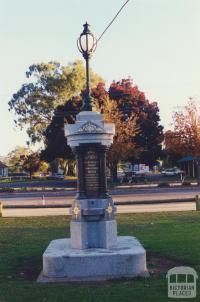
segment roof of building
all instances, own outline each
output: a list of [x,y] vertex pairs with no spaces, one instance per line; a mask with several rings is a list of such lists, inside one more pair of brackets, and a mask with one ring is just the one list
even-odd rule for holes
[[192,156],[188,156],[184,157],[177,161],[178,163],[191,161],[196,160],[196,157]]

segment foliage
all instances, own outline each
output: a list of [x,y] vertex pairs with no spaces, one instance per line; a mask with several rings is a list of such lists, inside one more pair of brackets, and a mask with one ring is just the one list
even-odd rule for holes
[[161,144],[163,140],[163,127],[159,124],[160,120],[158,104],[155,102],[150,103],[146,98],[144,93],[139,90],[137,86],[133,86],[131,78],[127,79],[122,79],[121,81],[112,83],[109,89],[109,95],[110,99],[116,100],[118,109],[122,113],[124,120],[125,120],[133,114],[135,115],[136,119],[136,125],[139,130],[134,138],[134,142],[139,151],[138,156],[131,156],[130,160],[134,162],[140,161],[141,162],[147,164],[151,167],[155,164],[157,159],[162,156],[162,148]]
[[[78,95],[85,86],[85,68],[82,61],[77,61],[64,67],[58,62],[43,63],[31,65],[26,73],[27,78],[30,79],[30,83],[23,84],[21,88],[15,93],[9,103],[9,110],[14,111],[17,117],[15,121],[16,125],[22,128],[27,126],[27,132],[31,142],[41,141],[43,138],[44,131],[49,124],[53,116],[54,110],[56,107],[63,104],[74,95]],[[103,81],[98,75],[94,74],[91,69],[90,73],[91,77],[91,84],[92,86],[96,85],[99,81]]]
[[42,172],[46,172],[48,168],[48,164],[45,162],[40,160],[40,157],[39,152],[34,152],[29,148],[27,147],[17,146],[14,150],[7,154],[6,161],[9,167],[9,171],[12,172],[20,172],[24,171],[29,172],[31,176],[33,172],[37,172],[38,171]]
[[173,121],[174,129],[166,132],[165,135],[165,147],[168,152],[177,156],[188,156],[190,155],[196,157],[196,161],[198,169],[197,170],[197,176],[200,182],[200,105],[191,98],[190,98],[186,106],[177,111],[173,114]]
[[40,159],[40,156],[38,152],[34,152],[24,157],[24,160],[22,166],[23,170],[29,173],[30,174],[30,178],[32,178],[32,174],[35,172],[39,171],[43,172],[47,170],[48,166],[44,161],[43,163]]
[[[177,165],[177,161],[181,158],[181,155],[176,152],[176,151],[172,149],[168,150],[164,149],[163,152],[163,157],[162,155],[163,163],[163,167],[173,167]],[[166,141],[168,134],[168,132],[170,131],[166,131],[164,135]],[[170,133],[169,134],[170,136]]]
[[[136,125],[136,120],[134,112],[129,118],[128,116],[126,120],[124,120],[122,113],[118,110],[116,100],[110,100],[108,94],[105,89],[104,84],[100,83],[97,87],[92,90],[92,94],[95,100],[96,110],[102,113],[105,122],[114,122],[116,129],[116,134],[114,138],[114,142],[109,151],[108,155],[108,159],[109,165],[112,170],[116,167],[118,162],[123,159],[126,159],[129,155],[133,155],[135,152],[133,138],[137,132]],[[82,104],[82,97],[74,97],[66,102],[65,106],[58,106],[54,116],[52,122],[47,129],[45,133],[46,137],[46,149],[41,153],[41,157],[49,161],[60,157],[66,160],[70,161],[74,161],[74,156],[67,144],[67,140],[64,136],[63,124],[69,123],[70,124],[74,123],[76,115],[80,112]]]
[[200,157],[200,105],[196,103],[193,99],[190,98],[187,105],[178,111],[174,113],[173,118],[174,131],[167,131],[165,134],[165,142],[166,150],[174,150],[178,154],[183,155],[181,156],[191,155],[195,157]]
[[117,102],[114,100],[110,100],[110,98],[106,92],[105,95],[99,99],[96,103],[96,109],[103,114],[103,118],[105,122],[111,123],[115,123],[115,135],[113,141],[113,143],[110,148],[107,155],[108,159],[108,165],[111,171],[112,182],[117,179],[117,164],[122,160],[126,160],[130,157],[136,156],[137,151],[134,142],[134,138],[139,131],[136,124],[137,123],[137,119],[134,113],[124,119],[122,112],[120,112],[117,106]]
[[52,120],[50,124],[47,128],[44,134],[45,136],[45,143],[46,147],[41,153],[41,159],[46,161],[50,163],[52,172],[57,172],[58,165],[63,166],[64,174],[73,175],[74,173],[74,159],[75,161],[74,155],[71,149],[67,144],[67,141],[64,135],[64,125],[67,123],[74,123],[76,114],[79,112],[82,104],[80,97],[73,97],[69,100],[68,100],[64,106],[58,106],[56,110]]
[[6,162],[9,167],[9,172],[20,172],[23,170],[22,167],[24,159],[27,155],[31,154],[31,150],[28,147],[16,146],[16,148],[9,153],[8,154],[6,158]]
[[[116,180],[117,175],[117,163],[121,160],[141,161],[149,164],[152,166],[161,154],[161,144],[163,137],[162,128],[159,124],[159,112],[157,103],[150,103],[145,98],[144,94],[140,92],[136,85],[134,88],[130,79],[111,84],[109,91],[106,91],[104,83],[99,83],[96,87],[92,89],[91,93],[95,101],[96,110],[102,113],[105,122],[115,122],[116,132],[114,142],[109,151],[108,156],[108,162],[112,172],[113,180]],[[73,160],[73,156],[67,145],[66,139],[64,136],[63,123],[74,123],[76,115],[80,112],[84,91],[81,96],[73,97],[63,106],[58,106],[52,121],[45,133],[46,139],[46,148],[42,154],[42,158],[50,160],[61,157],[67,160]]]

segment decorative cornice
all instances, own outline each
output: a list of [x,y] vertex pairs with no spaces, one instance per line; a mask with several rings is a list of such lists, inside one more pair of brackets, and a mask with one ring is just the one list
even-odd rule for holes
[[104,129],[99,126],[98,125],[94,123],[89,121],[90,122],[87,122],[77,130],[76,134],[89,133],[104,133]]

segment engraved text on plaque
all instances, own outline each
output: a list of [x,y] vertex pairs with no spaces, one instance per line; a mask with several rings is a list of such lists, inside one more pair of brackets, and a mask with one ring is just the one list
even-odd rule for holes
[[98,197],[99,191],[99,167],[99,161],[98,154],[95,150],[91,149],[90,149],[85,152],[84,161],[84,170],[85,182],[85,186],[86,192],[88,197]]

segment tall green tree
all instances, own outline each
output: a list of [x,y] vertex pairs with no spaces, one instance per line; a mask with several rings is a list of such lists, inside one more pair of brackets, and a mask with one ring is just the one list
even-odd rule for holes
[[[58,164],[62,164],[64,170],[64,174],[73,175],[74,173],[74,162],[75,158],[71,148],[67,145],[67,141],[64,135],[64,127],[65,123],[74,123],[76,114],[80,111],[80,108],[82,103],[80,97],[74,97],[66,102],[65,106],[58,106],[54,114],[53,118],[51,122],[44,133],[45,137],[45,149],[41,153],[41,159],[46,161],[50,163],[53,172],[57,173]],[[78,107],[75,105],[78,101]]]
[[[161,154],[161,143],[163,139],[162,127],[159,123],[159,111],[157,103],[151,103],[145,98],[144,93],[140,92],[138,88],[133,86],[129,79],[120,82],[111,84],[109,91],[106,90],[104,83],[99,83],[96,87],[92,89],[92,95],[95,101],[96,110],[102,113],[106,122],[114,122],[116,126],[116,134],[114,138],[114,142],[108,153],[108,162],[114,182],[117,177],[117,165],[120,160],[131,160],[132,162],[139,161],[153,165]],[[61,156],[62,158],[69,159],[71,158],[70,150],[67,146],[67,142],[65,137],[63,128],[64,122],[71,124],[75,122],[76,114],[79,113],[84,95],[78,97],[74,97],[67,101],[64,106],[59,106],[51,123],[46,132],[46,148],[43,152],[47,154],[49,149],[53,158]]]
[[6,163],[9,167],[9,171],[12,172],[22,172],[23,170],[23,163],[26,156],[30,155],[32,151],[27,147],[17,146],[16,145],[15,149],[8,153],[6,157]]
[[[12,98],[9,102],[9,110],[14,111],[16,117],[15,124],[21,128],[26,128],[31,142],[34,143],[38,141],[42,141],[44,138],[44,132],[52,120],[55,108],[60,105],[64,105],[66,101],[75,95],[79,95],[85,87],[85,68],[82,61],[78,61],[64,66],[57,62],[44,63],[31,65],[26,73],[27,78],[29,82],[22,85],[22,87],[15,93],[14,93]],[[91,70],[90,72],[91,76],[91,85],[92,87],[103,81],[101,77],[100,77]]]
[[39,171],[39,170],[44,171],[46,172],[48,165],[44,162],[42,162],[40,158],[40,154],[37,152],[32,152],[32,153],[25,156],[24,157],[22,166],[23,170],[29,173],[31,180],[32,178],[33,173]]
[[[96,88],[92,89],[92,95],[95,101],[96,110],[102,113],[105,122],[111,122],[115,123],[116,133],[113,144],[108,153],[108,163],[113,181],[115,181],[117,177],[117,165],[120,160],[127,159],[127,156],[135,154],[135,147],[133,142],[133,138],[137,132],[135,113],[131,114],[125,121],[122,114],[118,109],[116,101],[109,99],[108,93],[105,89],[105,84],[99,83]],[[66,102],[65,106],[58,106],[53,119],[46,132],[46,149],[40,155],[47,160],[52,160],[60,157],[68,161],[73,160],[74,156],[67,144],[67,140],[64,136],[64,131],[63,127],[64,123],[70,124],[75,123],[76,115],[80,112],[82,104],[82,97],[74,97]]]

